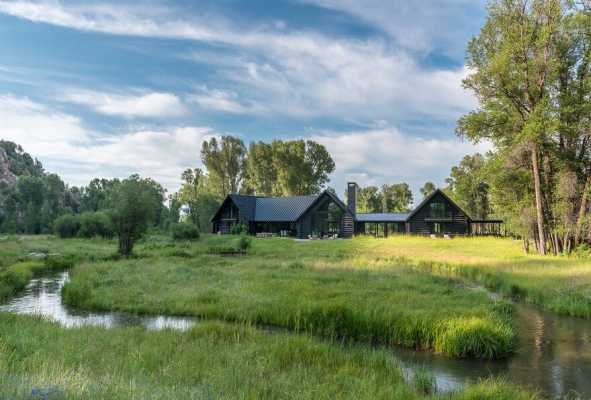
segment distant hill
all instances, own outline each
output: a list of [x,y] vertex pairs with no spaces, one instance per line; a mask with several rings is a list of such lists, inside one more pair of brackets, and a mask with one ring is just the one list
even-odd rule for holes
[[45,175],[44,169],[42,165],[38,160],[33,158],[30,154],[26,153],[21,146],[13,142],[2,140],[0,140],[0,181],[9,184],[14,184],[16,181],[16,177],[25,176],[35,176],[40,177]]

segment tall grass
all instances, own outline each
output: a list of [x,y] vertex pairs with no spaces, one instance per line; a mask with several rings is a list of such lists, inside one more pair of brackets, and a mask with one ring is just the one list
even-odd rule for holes
[[[245,325],[203,322],[187,332],[166,331],[150,332],[137,328],[107,330],[99,328],[65,329],[36,317],[14,316],[0,313],[0,398],[15,399],[35,398],[35,394],[51,399],[264,399],[416,399],[425,398],[417,389],[405,383],[397,361],[387,351],[365,347],[345,347],[333,342],[322,341],[310,337],[283,333],[267,334]],[[531,395],[499,382],[480,384],[460,392],[440,397],[451,400],[534,399]],[[427,398],[440,398],[434,395]]]
[[52,256],[45,256],[42,260],[18,262],[0,271],[0,301],[3,301],[13,296],[25,287],[32,278],[43,273],[53,272],[68,269],[73,266],[73,261],[67,258]]
[[514,335],[508,316],[498,312],[498,306],[483,293],[469,290],[451,280],[433,276],[397,266],[395,270],[372,271],[368,269],[333,267],[316,268],[297,261],[297,252],[290,258],[283,256],[285,263],[259,256],[225,258],[195,253],[193,257],[153,257],[149,262],[138,260],[84,264],[74,270],[71,281],[63,288],[63,299],[67,304],[91,310],[117,310],[143,314],[187,315],[281,327],[331,338],[403,346],[440,352],[456,357],[499,358],[506,356],[513,350]]

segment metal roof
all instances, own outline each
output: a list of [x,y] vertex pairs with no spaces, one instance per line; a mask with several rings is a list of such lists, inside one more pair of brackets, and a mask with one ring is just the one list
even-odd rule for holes
[[356,216],[357,221],[362,222],[405,222],[409,214],[410,213],[357,213]]
[[254,217],[254,221],[259,222],[294,222],[317,200],[320,195],[314,195],[310,196],[299,196],[278,198],[266,197],[256,197],[256,211]]

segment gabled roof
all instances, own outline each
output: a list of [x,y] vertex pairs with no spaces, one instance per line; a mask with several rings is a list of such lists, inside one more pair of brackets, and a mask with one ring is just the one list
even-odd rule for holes
[[294,222],[322,195],[312,195],[310,196],[299,196],[278,198],[272,197],[256,197],[256,211],[254,216],[251,220],[258,222]]
[[328,196],[340,207],[347,213],[348,207],[334,194],[328,190],[316,195],[284,197],[270,197],[229,194],[220,207],[211,219],[213,221],[218,215],[228,201],[232,201],[239,209],[240,213],[247,218],[248,221],[259,222],[295,222],[324,196]]
[[408,216],[406,220],[409,220],[431,200],[435,195],[439,194],[443,196],[456,210],[461,212],[467,215],[469,221],[472,218],[460,207],[447,195],[441,189],[437,189],[424,198],[418,206],[414,208]]
[[409,213],[357,213],[356,216],[357,221],[362,222],[404,222],[407,220]]

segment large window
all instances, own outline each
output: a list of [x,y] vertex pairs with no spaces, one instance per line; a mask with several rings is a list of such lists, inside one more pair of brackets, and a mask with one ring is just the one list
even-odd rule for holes
[[434,202],[430,204],[430,218],[436,219],[435,218],[441,219],[450,217],[447,212],[447,208],[445,203],[438,202]]
[[312,232],[319,235],[334,234],[339,234],[341,229],[341,222],[344,214],[340,207],[330,200],[327,200],[315,210],[312,216]]

